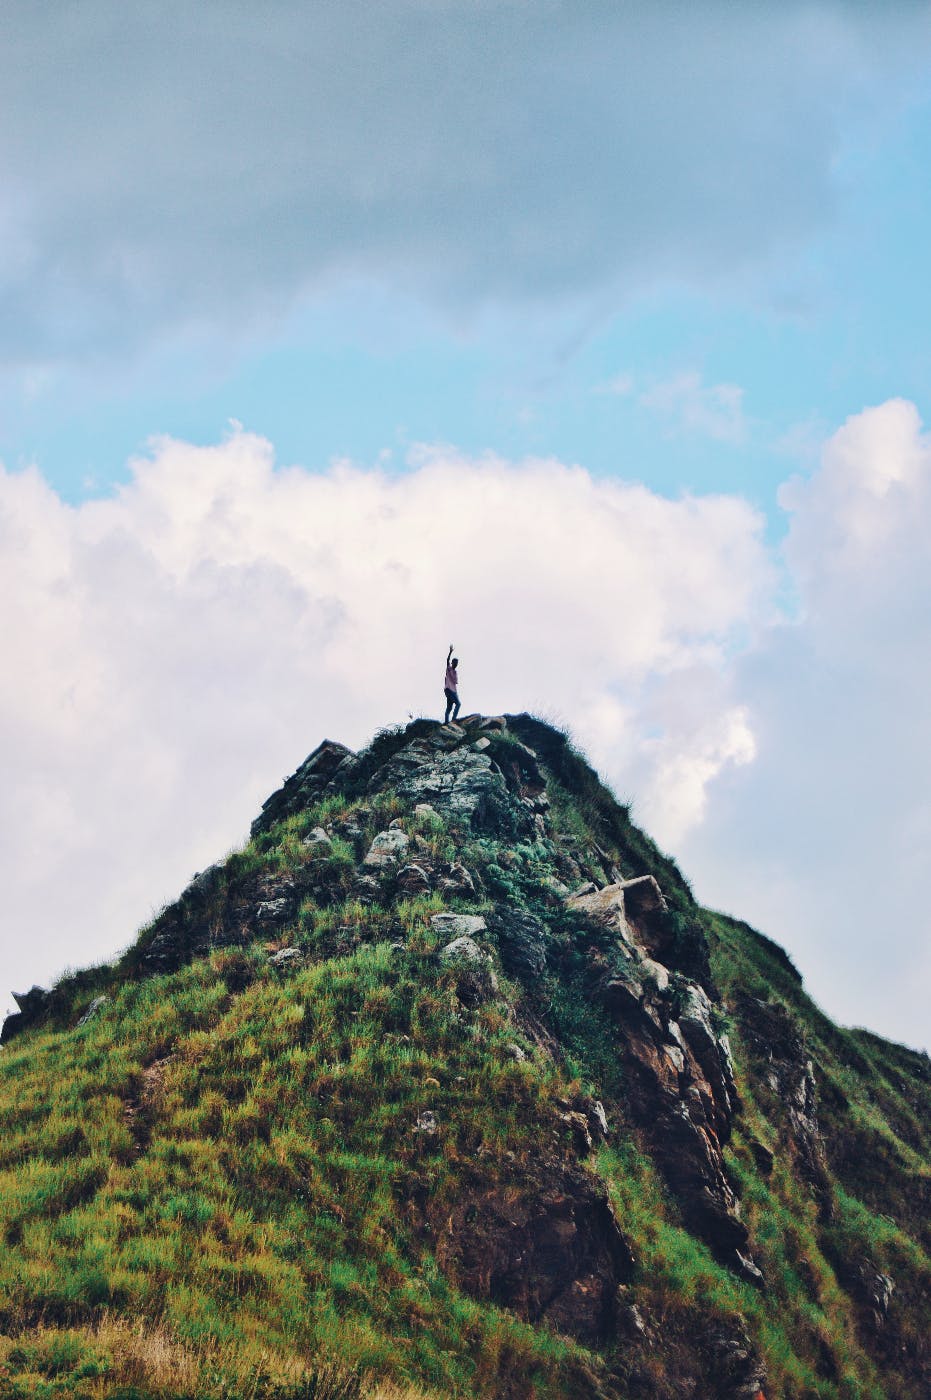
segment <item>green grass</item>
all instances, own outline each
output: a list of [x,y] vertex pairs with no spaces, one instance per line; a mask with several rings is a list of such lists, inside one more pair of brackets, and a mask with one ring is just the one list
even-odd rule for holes
[[[674,1394],[709,1326],[745,1326],[770,1375],[766,1394],[788,1400],[914,1400],[906,1376],[931,1334],[928,1220],[929,1091],[925,1060],[864,1033],[839,1030],[809,999],[783,952],[742,923],[698,908],[677,868],[639,830],[567,739],[526,715],[512,720],[513,734],[539,751],[552,801],[548,837],[504,844],[403,808],[393,793],[366,794],[364,782],[427,722],[377,736],[348,795],[329,797],[257,837],[222,863],[202,916],[220,926],[226,900],[283,876],[305,891],[292,923],[269,939],[216,949],[165,977],[135,976],[158,919],[118,962],[62,978],[48,1024],[13,1041],[0,1056],[0,1389],[13,1396],[162,1397],[344,1398],[437,1396],[624,1397],[650,1381]],[[671,902],[670,925],[683,961],[707,945],[724,1004],[714,1013],[731,1033],[742,1104],[725,1157],[767,1286],[764,1294],[737,1280],[685,1228],[627,1114],[627,1083],[612,1021],[589,997],[584,952],[593,945],[614,956],[610,935],[563,909],[559,883],[572,858],[593,869],[655,874]],[[653,1328],[652,1344],[625,1337],[601,1357],[456,1288],[437,1266],[422,1202],[453,1204],[465,1189],[528,1179],[543,1150],[574,1153],[560,1113],[582,1093],[603,1099],[614,1134],[588,1165],[604,1180],[638,1263],[629,1293]],[[482,912],[503,901],[531,912],[547,926],[549,971],[531,990],[499,974],[498,996],[470,1012],[456,998],[456,972],[442,968],[430,916],[449,908]],[[819,1204],[796,1170],[783,1106],[754,1059],[738,1013],[741,993],[779,1002],[797,1026],[815,1065],[832,1208]],[[374,903],[352,893],[358,862],[374,835],[398,815],[414,844],[410,857],[435,865],[460,858],[477,881],[474,899],[397,898],[386,875]],[[884,1354],[851,1292],[850,1261],[864,1259],[896,1279]],[[298,968],[274,969],[268,952],[293,941],[305,955]],[[534,1044],[535,1020],[557,1037],[553,1058]],[[441,1128],[432,1138],[414,1132],[417,1116],[429,1108]],[[302,844],[316,825],[332,831],[325,854]],[[101,991],[109,1001],[83,1029],[75,1021]],[[772,1173],[760,1173],[754,1142],[775,1152]],[[521,755],[507,733],[493,744]]]

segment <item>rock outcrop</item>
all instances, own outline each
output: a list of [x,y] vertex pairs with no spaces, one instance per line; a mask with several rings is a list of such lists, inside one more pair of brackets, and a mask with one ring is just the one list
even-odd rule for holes
[[656,880],[648,875],[568,897],[568,909],[610,937],[606,945],[603,937],[588,951],[590,991],[610,1013],[617,1034],[618,1048],[630,1072],[631,1108],[635,1121],[648,1133],[652,1150],[692,1229],[709,1243],[719,1257],[757,1285],[763,1278],[753,1259],[738,1200],[722,1158],[738,1102],[728,1036],[714,1026],[714,1007],[702,986],[665,966],[656,956],[669,948],[665,919],[666,903]]
[[784,1005],[743,994],[736,1003],[743,1038],[760,1066],[763,1082],[769,1090],[781,1120],[783,1145],[794,1157],[799,1173],[818,1201],[822,1215],[830,1217],[832,1206],[824,1143],[819,1127],[814,1064],[797,1026]]
[[253,822],[251,830],[253,836],[270,829],[278,822],[305,809],[322,796],[332,787],[339,787],[341,779],[347,779],[356,762],[355,755],[344,745],[325,739],[286,782],[263,803],[261,815]]
[[473,1297],[484,1298],[511,1309],[530,1322],[542,1321],[588,1346],[600,1346],[615,1333],[619,1285],[632,1277],[635,1259],[602,1187],[582,1170],[540,1164],[518,1184],[489,1187],[479,1176],[453,1203],[427,1208],[438,1262],[451,1279]]

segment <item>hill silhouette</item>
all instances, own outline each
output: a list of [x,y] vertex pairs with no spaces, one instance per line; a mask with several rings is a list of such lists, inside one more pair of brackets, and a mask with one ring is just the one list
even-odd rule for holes
[[514,1397],[925,1398],[931,1391],[931,1065],[926,1055],[832,1023],[810,1000],[786,952],[743,922],[698,906],[682,873],[635,824],[564,734],[531,716],[470,717],[444,727],[425,720],[382,732],[359,754],[325,740],[265,804],[246,846],[200,874],[116,961],[19,996],[0,1053],[0,1371],[4,1395],[104,1397]]

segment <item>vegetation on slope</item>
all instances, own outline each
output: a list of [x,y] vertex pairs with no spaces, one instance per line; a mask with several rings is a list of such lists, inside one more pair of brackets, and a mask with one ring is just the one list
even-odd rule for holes
[[[919,1397],[929,1370],[929,1061],[864,1033],[838,1030],[811,1004],[784,953],[741,923],[697,908],[679,871],[637,828],[562,734],[525,716],[488,738],[494,766],[518,786],[527,744],[539,758],[550,802],[545,828],[506,837],[421,810],[372,780],[409,743],[432,733],[426,724],[381,735],[344,786],[258,835],[217,872],[196,912],[218,945],[156,977],[146,970],[159,919],[115,965],[64,979],[47,1005],[45,1023],[23,1032],[0,1053],[0,1375],[4,1395],[109,1397],[388,1396],[392,1385],[435,1396],[674,1396],[698,1379],[707,1395],[742,1395],[738,1352],[760,1359],[768,1397]],[[591,998],[583,954],[596,934],[567,914],[564,895],[574,873],[601,886],[617,875],[654,874],[666,895],[679,965],[721,992],[716,1014],[728,1019],[742,1105],[725,1155],[766,1287],[738,1279],[688,1230],[631,1108],[628,1073],[609,1014]],[[445,1263],[443,1221],[472,1198],[545,1189],[557,1170],[604,1183],[636,1263],[621,1288],[614,1332],[589,1346],[464,1285]],[[498,981],[494,996],[463,999],[460,975],[437,956],[444,938],[432,918],[443,911],[489,916],[502,906],[527,912],[547,930],[548,964],[537,980],[517,979],[488,935]],[[818,1159],[805,1160],[772,1077],[781,1062],[758,1041],[762,1005],[811,1057],[818,1091]],[[360,885],[360,863],[374,836],[395,819],[426,868],[460,863],[471,875],[472,890],[405,892],[381,869]],[[299,891],[283,923],[229,915],[265,887]],[[601,1101],[611,1129],[601,1147],[578,1144],[578,1107]],[[895,1281],[884,1309],[869,1293],[880,1275]],[[76,1022],[101,993],[109,998],[83,1026]],[[303,956],[278,967],[272,957],[288,946]],[[323,826],[329,845],[306,843]]]

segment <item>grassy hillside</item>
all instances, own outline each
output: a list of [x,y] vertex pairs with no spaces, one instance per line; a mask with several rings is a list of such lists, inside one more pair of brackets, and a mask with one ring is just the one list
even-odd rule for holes
[[[436,764],[456,759],[483,800],[470,817],[408,797],[397,763],[434,731],[424,724],[386,733],[323,794],[272,822],[155,921],[116,964],[65,979],[0,1053],[0,1377],[3,1395],[117,1397],[584,1396],[925,1397],[931,1372],[931,1263],[928,1059],[863,1032],[839,1030],[810,1002],[786,954],[744,924],[697,907],[679,871],[639,830],[561,734],[524,716],[502,729],[471,730],[438,743]],[[720,1150],[761,1281],[739,1274],[692,1219],[634,1092],[625,1014],[591,980],[617,942],[566,898],[586,882],[596,891],[650,873],[667,897],[662,919],[670,980],[649,993],[662,1000],[707,988],[717,1033],[728,1035],[740,1101]],[[451,926],[440,913],[478,916],[481,964],[446,958]],[[507,939],[515,926],[542,931],[544,965],[528,969]],[[404,854],[365,864],[374,838],[399,831]],[[599,1101],[608,1131],[593,1131]]]

